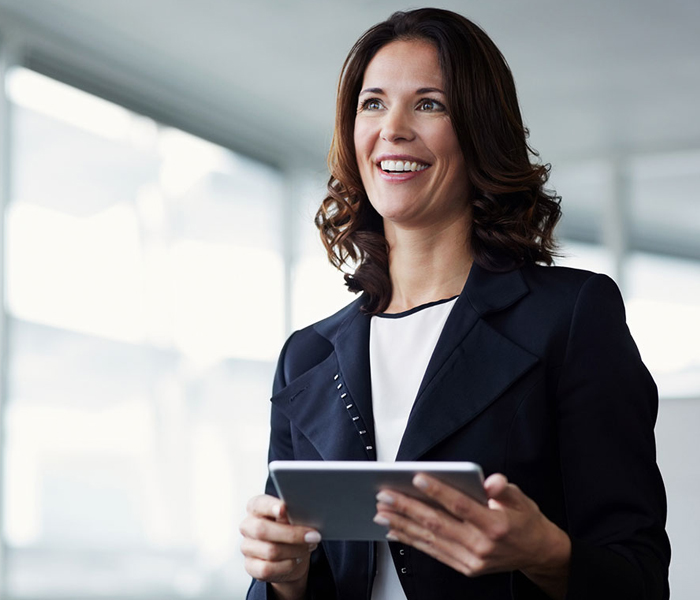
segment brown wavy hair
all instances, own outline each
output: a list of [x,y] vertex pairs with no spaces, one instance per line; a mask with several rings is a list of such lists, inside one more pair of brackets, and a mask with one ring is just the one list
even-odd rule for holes
[[338,86],[335,129],[328,160],[330,176],[325,197],[314,219],[332,264],[345,272],[345,282],[351,292],[364,291],[363,311],[373,314],[384,311],[391,300],[388,249],[381,217],[372,206],[364,189],[355,155],[354,130],[357,102],[365,70],[379,49],[391,42],[401,40],[426,40],[436,47],[446,89],[447,109],[467,165],[470,193],[464,202],[471,205],[472,221],[469,241],[474,261],[490,271],[509,271],[531,261],[552,264],[557,251],[553,231],[561,215],[559,197],[545,189],[550,167],[531,161],[539,155],[527,144],[528,130],[523,124],[512,74],[502,54],[482,29],[461,15],[444,9],[424,8],[406,12],[396,12],[388,20],[371,27],[354,45],[344,63]]

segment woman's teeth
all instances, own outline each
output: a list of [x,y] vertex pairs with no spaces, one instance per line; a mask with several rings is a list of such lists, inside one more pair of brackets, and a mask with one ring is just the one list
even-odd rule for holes
[[420,164],[416,162],[384,160],[380,162],[380,166],[383,171],[390,172],[422,171],[430,166],[425,164]]

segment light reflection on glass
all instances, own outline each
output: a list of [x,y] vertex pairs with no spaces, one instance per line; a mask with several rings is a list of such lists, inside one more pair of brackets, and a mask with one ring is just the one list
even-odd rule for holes
[[278,172],[211,144],[24,69],[14,69],[7,83],[13,106],[13,195],[7,210],[7,309],[10,319],[6,455],[5,516],[9,592],[15,597],[61,597],[149,594],[193,596],[206,592],[234,596],[247,586],[237,542],[237,527],[248,498],[263,489],[270,388],[275,359],[284,339],[284,303],[281,221],[282,182]]

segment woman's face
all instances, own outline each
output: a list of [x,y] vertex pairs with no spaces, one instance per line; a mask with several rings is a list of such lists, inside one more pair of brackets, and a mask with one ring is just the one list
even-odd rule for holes
[[359,96],[354,132],[356,157],[363,184],[371,203],[385,221],[385,227],[390,224],[405,228],[416,228],[446,224],[463,217],[467,210],[468,184],[465,162],[448,113],[444,82],[435,48],[428,41],[395,41],[381,48],[367,66]]

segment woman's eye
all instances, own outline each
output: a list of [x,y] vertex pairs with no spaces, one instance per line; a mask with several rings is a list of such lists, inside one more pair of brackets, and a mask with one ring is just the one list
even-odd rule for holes
[[427,99],[427,98],[420,101],[418,106],[419,110],[424,111],[440,111],[444,110],[444,105],[438,101],[433,99]]
[[364,100],[361,104],[361,110],[379,110],[381,107],[381,103],[378,99],[374,98]]

